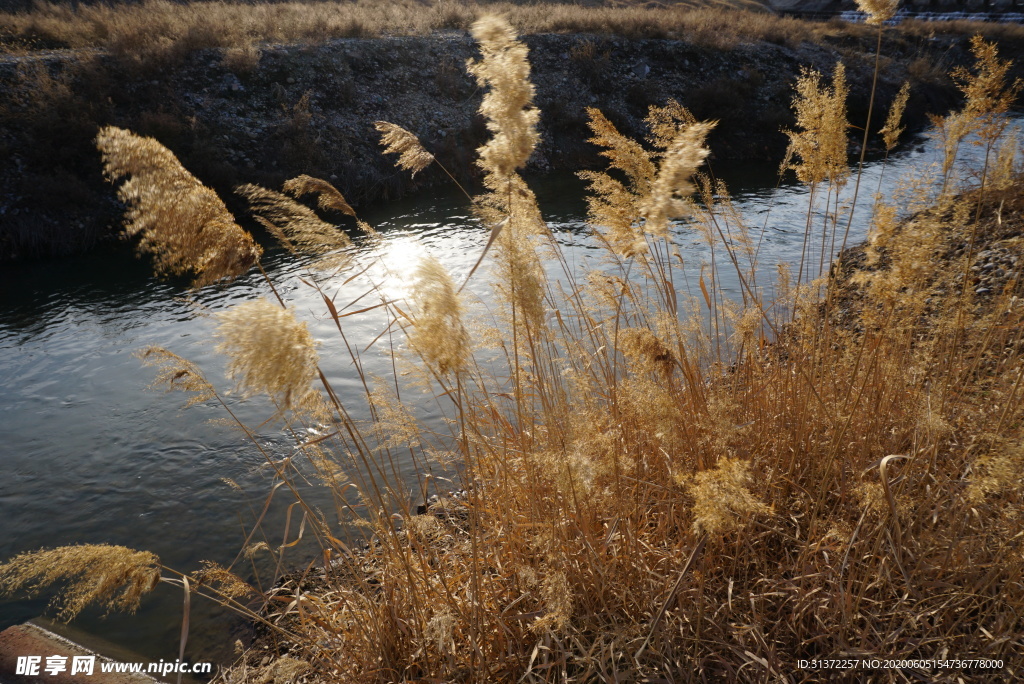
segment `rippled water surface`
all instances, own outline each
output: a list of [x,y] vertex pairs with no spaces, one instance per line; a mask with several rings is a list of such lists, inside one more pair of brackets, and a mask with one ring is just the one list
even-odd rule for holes
[[[204,290],[189,304],[183,284],[158,281],[125,245],[82,256],[40,263],[4,265],[0,273],[0,437],[0,559],[40,547],[77,543],[110,543],[154,551],[167,566],[191,572],[202,558],[230,564],[245,537],[245,524],[263,504],[269,481],[260,456],[237,432],[208,420],[223,417],[212,404],[179,411],[183,397],[146,389],[154,370],[142,366],[132,353],[148,345],[162,345],[199,364],[221,388],[223,360],[212,350],[210,314],[267,292],[260,279],[252,275],[225,288]],[[461,278],[468,272],[485,242],[484,230],[470,217],[464,196],[442,191],[377,208],[364,216],[384,233],[381,244],[357,249],[356,262],[369,263],[379,256],[388,267],[370,271],[390,297],[403,296],[405,278],[423,253],[430,252]],[[779,261],[799,262],[807,199],[804,187],[786,184],[776,192],[774,168],[715,167],[715,171],[731,185],[736,204],[753,227],[765,226],[759,254],[763,283]],[[181,616],[181,595],[161,586],[135,616],[83,614],[77,625],[156,660],[176,658]],[[332,326],[320,318],[324,305],[299,279],[307,272],[302,265],[271,251],[266,268],[322,341],[323,369],[356,410],[363,404],[361,389]],[[599,263],[600,253],[582,221],[581,183],[573,177],[547,177],[534,184],[545,213],[571,263],[582,269]],[[226,613],[202,602],[194,604],[188,660],[223,658],[242,625]],[[687,265],[688,288],[711,253],[696,234],[678,226],[676,236]],[[929,164],[934,157],[930,142],[920,141],[899,154],[885,169],[886,179]],[[362,349],[386,327],[381,313],[345,318],[348,341]],[[0,629],[42,613],[46,601],[0,599]],[[851,242],[863,239],[868,206],[882,168],[876,161],[867,168]],[[323,285],[341,304],[364,294],[341,275]],[[248,422],[259,425],[267,415],[267,406],[230,398],[231,403]],[[273,501],[267,530],[280,535],[288,501],[282,494]],[[259,438],[269,449],[284,452],[288,441],[270,425],[260,428]],[[370,349],[363,357],[368,371],[385,375],[392,371],[384,355]],[[474,280],[475,294],[486,301],[487,267]],[[738,293],[737,285],[723,276],[722,288]],[[308,549],[291,557],[297,563],[312,552]],[[226,484],[225,477],[241,485],[242,492]],[[411,465],[403,464],[404,475],[411,478]]]

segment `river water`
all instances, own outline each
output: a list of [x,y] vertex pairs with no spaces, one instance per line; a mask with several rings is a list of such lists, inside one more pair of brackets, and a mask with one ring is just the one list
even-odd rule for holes
[[[235,431],[209,420],[223,417],[214,405],[202,405],[179,411],[183,397],[146,389],[154,370],[142,366],[132,353],[148,345],[162,345],[199,364],[218,387],[224,387],[223,360],[212,350],[210,313],[268,293],[261,279],[251,274],[228,287],[203,289],[189,304],[185,284],[154,279],[145,260],[136,260],[128,246],[122,245],[75,257],[37,263],[5,264],[0,272],[0,510],[0,560],[37,548],[79,543],[108,543],[153,551],[169,567],[192,572],[202,558],[230,564],[243,541],[253,511],[261,508],[271,480],[258,453]],[[468,272],[487,238],[459,193],[442,191],[377,207],[363,216],[384,234],[379,244],[356,249],[356,260],[379,259],[388,266],[375,275],[391,297],[403,295],[404,281],[424,251],[433,254],[460,279]],[[807,202],[806,188],[791,182],[776,189],[775,169],[715,165],[712,170],[730,185],[736,205],[761,236],[759,280],[766,283],[778,262],[799,263]],[[174,589],[162,585],[133,617],[86,612],[74,624],[153,660],[177,658],[182,596]],[[352,406],[364,404],[362,390],[331,325],[319,317],[324,307],[299,279],[308,274],[304,265],[272,249],[266,257],[266,269],[324,344],[320,350],[325,372]],[[570,176],[548,176],[533,184],[545,215],[569,259],[581,269],[599,260],[599,252],[583,221],[582,182]],[[244,626],[223,609],[194,601],[187,660],[224,659]],[[922,137],[892,157],[883,170],[887,180],[925,167],[936,160],[935,143]],[[679,226],[675,232],[689,275],[682,287],[692,287],[710,250],[694,232]],[[874,160],[866,169],[850,243],[864,239],[871,200],[884,165]],[[39,615],[46,608],[46,599],[0,599],[0,629]],[[382,314],[346,317],[348,341],[361,349],[386,327]],[[260,424],[268,414],[267,405],[228,399],[249,424]],[[282,495],[275,498],[265,529],[280,536],[289,499]],[[259,429],[260,441],[284,454],[288,441],[272,424]],[[392,370],[385,356],[371,349],[362,356],[368,371],[387,376]],[[341,285],[344,274],[323,285],[343,303],[362,293]],[[474,279],[475,292],[485,300],[488,278],[485,265]],[[738,286],[724,275],[720,287],[738,296]],[[299,563],[313,551],[299,549],[285,560]],[[411,464],[401,464],[404,477],[412,478]],[[242,488],[228,487],[226,477]]]

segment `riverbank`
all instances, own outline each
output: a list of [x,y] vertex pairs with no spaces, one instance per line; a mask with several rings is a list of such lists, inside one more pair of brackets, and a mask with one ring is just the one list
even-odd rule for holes
[[[118,233],[120,209],[103,178],[93,140],[100,126],[114,124],[155,138],[171,149],[199,179],[216,190],[240,216],[242,207],[231,190],[242,182],[278,187],[283,180],[304,173],[330,179],[357,208],[429,186],[446,178],[436,167],[410,179],[396,171],[381,153],[373,122],[384,119],[410,129],[442,163],[472,188],[477,181],[472,152],[487,135],[477,110],[480,94],[463,65],[477,53],[464,30],[441,30],[428,36],[352,37],[305,45],[266,44],[240,48],[204,48],[145,63],[102,48],[29,50],[0,57],[0,152],[10,161],[0,172],[0,260],[79,252]],[[807,41],[798,40],[800,21],[788,20],[797,29],[760,39],[713,45],[706,36],[625,37],[611,33],[551,33],[526,36],[540,110],[542,143],[529,162],[530,171],[589,168],[598,165],[597,149],[587,142],[586,107],[597,106],[625,134],[642,138],[647,108],[676,98],[701,118],[721,119],[709,142],[718,159],[780,159],[787,141],[780,129],[793,125],[791,86],[803,66],[829,72],[840,58],[848,65],[851,120],[864,120],[875,50],[871,32],[860,26],[807,24]],[[900,29],[886,32],[889,56],[883,61],[877,103],[883,112],[905,79],[914,86],[907,115],[911,126],[923,126],[926,114],[946,112],[955,93],[944,71],[970,60],[966,34],[923,37]]]

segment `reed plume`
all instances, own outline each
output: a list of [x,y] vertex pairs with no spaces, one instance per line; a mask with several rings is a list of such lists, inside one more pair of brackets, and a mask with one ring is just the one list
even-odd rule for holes
[[694,500],[693,517],[693,528],[695,533],[705,533],[715,536],[738,530],[745,526],[752,517],[769,513],[771,508],[757,499],[749,489],[754,482],[749,463],[741,459],[722,456],[714,469],[701,472],[683,481]]
[[967,490],[967,497],[975,504],[982,503],[988,497],[993,497],[1003,494],[1020,495],[1024,490],[1024,445],[1006,440],[999,439],[985,449],[975,462],[975,475]]
[[1008,84],[1007,79],[1012,60],[999,60],[997,45],[985,42],[981,36],[975,36],[972,40],[972,52],[975,58],[974,72],[959,66],[950,74],[965,97],[963,108],[944,117],[932,116],[932,121],[943,144],[944,152],[942,167],[943,177],[942,195],[946,195],[950,188],[951,175],[962,142],[972,134],[977,134],[989,152],[997,139],[1002,135],[1008,122],[1006,116],[1024,85],[1019,78]]
[[996,158],[991,170],[989,185],[995,190],[1002,190],[1012,187],[1017,177],[1022,172],[1017,160],[1021,149],[1019,131],[1013,130],[1003,138],[996,152]]
[[[621,134],[599,109],[593,108],[586,109],[589,118],[588,125],[594,135],[587,141],[597,146],[603,148],[599,154],[609,159],[609,167],[624,172],[636,196],[647,195],[657,172],[656,166],[647,152],[639,143]],[[655,134],[667,142],[666,148],[677,135],[679,129],[673,129],[670,133],[660,126]]]
[[626,328],[619,331],[619,338],[617,347],[621,350],[624,356],[635,364],[638,370],[645,371],[658,370],[665,374],[670,373],[676,361],[675,354],[650,328]]
[[340,191],[327,181],[304,174],[285,182],[282,189],[297,199],[309,194],[317,194],[318,206],[323,210],[335,210],[347,215],[355,217],[355,212]]
[[423,147],[416,136],[407,130],[395,124],[383,121],[377,121],[374,125],[377,131],[382,134],[381,144],[385,146],[384,153],[401,155],[395,163],[400,168],[410,171],[412,177],[435,161],[435,157]]
[[513,307],[513,316],[522,315],[531,330],[539,330],[543,325],[543,302],[544,282],[543,269],[529,236],[550,234],[541,216],[534,194],[518,174],[517,169],[525,165],[539,140],[537,129],[539,111],[532,104],[534,88],[529,79],[530,71],[526,46],[517,40],[514,31],[505,20],[494,16],[484,16],[473,25],[472,34],[478,41],[482,56],[479,61],[470,60],[466,66],[482,88],[487,88],[479,109],[493,135],[490,140],[479,148],[477,164],[485,171],[484,184],[489,192],[476,198],[474,209],[486,225],[493,226],[499,251],[498,266],[502,282],[498,290]]
[[578,175],[589,183],[588,218],[591,224],[604,229],[603,236],[612,251],[625,258],[638,256],[648,251],[643,232],[659,237],[667,237],[669,220],[687,213],[690,207],[685,197],[695,189],[690,179],[710,151],[702,145],[707,135],[716,124],[712,122],[697,122],[693,114],[673,100],[666,107],[652,107],[646,120],[651,132],[648,139],[656,149],[651,153],[637,142],[621,134],[598,109],[588,108],[589,126],[594,134],[588,141],[602,148],[600,154],[609,159],[609,167],[624,172],[626,184],[605,172],[582,171]]
[[[998,137],[1005,128],[1004,118],[1016,100],[1024,84],[1020,78],[1016,78],[1010,83],[1006,82],[1013,60],[999,60],[997,44],[985,41],[979,34],[971,39],[971,50],[975,60],[974,73],[963,67],[955,68],[951,75],[965,97],[964,115],[977,123],[977,128],[983,138]],[[987,129],[994,126],[996,130],[986,134]]]
[[487,172],[503,178],[511,176],[515,170],[525,165],[539,140],[539,135],[536,129],[540,114],[538,109],[533,106],[534,88],[530,80],[530,70],[526,46],[517,40],[514,30],[505,20],[495,16],[485,16],[474,23],[471,32],[478,42],[482,55],[481,61],[468,61],[467,69],[477,80],[479,87],[488,89],[478,110],[487,120],[487,127],[494,136],[478,150],[479,158],[477,164]]
[[[247,199],[258,221],[290,252],[321,257],[313,263],[318,268],[328,269],[342,267],[349,262],[345,250],[353,245],[348,236],[339,228],[320,219],[314,211],[284,194],[252,184],[236,187],[236,193]],[[286,183],[286,189],[304,195],[314,185],[300,177]],[[325,196],[323,187],[317,186],[322,202],[326,195],[329,203],[336,204],[338,199],[328,190]]]
[[[400,400],[395,391],[383,378],[374,378],[373,387],[368,397],[375,414],[373,427],[381,447],[387,449],[418,443],[420,439],[421,426],[417,422],[409,407]],[[427,363],[436,371],[440,365],[437,359]],[[412,335],[418,331],[414,328],[408,332]],[[457,355],[460,360],[464,360],[463,355]],[[413,344],[414,349],[420,349],[417,345]]]
[[664,106],[651,106],[648,111],[648,115],[645,120],[650,132],[646,139],[660,154],[667,150],[675,139],[680,130],[698,123],[698,120],[691,111],[674,99],[670,98]]
[[[594,134],[588,141],[603,148],[599,154],[608,158],[610,168],[618,169],[626,175],[626,184],[606,172],[584,171],[577,174],[588,183],[588,221],[592,225],[603,229],[602,235],[613,252],[624,258],[642,256],[648,249],[640,223],[640,204],[652,184],[657,168],[647,152],[636,142],[621,134],[597,108],[588,108],[588,125]],[[670,132],[659,126],[654,135],[673,140],[677,131],[673,125]]]
[[215,562],[205,560],[200,562],[203,568],[191,575],[196,584],[197,590],[204,585],[211,586],[220,594],[229,598],[238,598],[248,596],[256,596],[260,594],[255,588],[227,569]]
[[591,225],[603,229],[602,235],[613,252],[624,258],[631,258],[644,254],[648,248],[638,221],[638,212],[636,206],[638,199],[623,183],[603,172],[584,171],[579,173],[579,177],[588,182],[588,220]]
[[890,19],[895,15],[900,0],[856,0],[856,4],[859,10],[860,10],[868,15],[867,23],[872,24],[880,24]]
[[216,397],[215,389],[195,364],[162,347],[150,346],[135,354],[146,366],[157,366],[160,370],[150,387],[161,387],[169,391],[184,391],[192,394],[186,402],[185,407],[191,406],[208,401]]
[[46,549],[21,554],[0,566],[0,585],[9,593],[25,591],[31,595],[37,594],[45,587],[58,582],[65,582],[65,589],[50,602],[61,620],[69,621],[90,604],[97,604],[111,611],[134,612],[138,607],[142,596],[152,590],[161,579],[160,560],[154,554],[111,545],[79,545]]
[[844,64],[838,63],[835,68],[831,86],[822,85],[821,73],[804,69],[797,81],[797,94],[793,101],[798,131],[786,130],[790,143],[787,158],[788,162],[784,168],[792,168],[800,180],[810,184],[826,181],[840,182],[848,176],[846,99],[848,94]]
[[227,372],[229,378],[235,381],[243,396],[266,394],[282,409],[300,409],[309,407],[316,397],[311,385],[318,375],[318,358],[313,340],[305,323],[297,320],[292,310],[273,303],[265,298],[241,304],[217,315],[219,323],[215,336],[221,340],[216,349],[229,357]]
[[409,342],[428,365],[440,374],[457,373],[465,369],[470,353],[469,336],[462,322],[463,308],[455,285],[447,271],[435,258],[427,257],[421,261],[415,272],[415,281],[412,288],[412,300],[416,309],[415,324],[409,332]]
[[904,111],[909,98],[910,87],[909,82],[904,82],[900,90],[894,99],[890,107],[885,124],[879,132],[882,136],[887,153],[892,151],[895,147],[901,134],[905,130],[901,123]]
[[687,212],[688,206],[684,198],[694,191],[694,187],[690,180],[697,168],[710,152],[703,144],[707,135],[716,124],[711,122],[689,124],[680,130],[666,149],[648,197],[644,198],[639,207],[645,220],[643,230],[658,237],[668,237],[668,221]]
[[126,178],[117,191],[119,199],[129,207],[125,217],[124,232],[130,237],[141,236],[137,250],[153,254],[156,273],[163,275],[194,274],[193,287],[231,279],[244,273],[256,263],[262,251],[249,234],[238,226],[219,197],[196,179],[183,167],[173,153],[154,139],[140,136],[120,128],[106,126],[97,136],[96,143],[103,156],[104,173],[111,182]]

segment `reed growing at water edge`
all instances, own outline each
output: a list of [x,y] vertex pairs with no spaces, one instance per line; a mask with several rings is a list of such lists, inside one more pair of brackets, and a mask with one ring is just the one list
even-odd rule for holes
[[[589,185],[589,220],[605,259],[597,270],[576,272],[519,173],[539,139],[526,49],[503,20],[491,16],[473,24],[482,57],[468,66],[486,93],[480,110],[493,137],[479,150],[485,190],[472,204],[489,239],[491,272],[460,283],[429,257],[417,268],[410,296],[397,299],[345,257],[351,248],[325,213],[300,202],[311,190],[345,212],[342,193],[317,178],[291,182],[280,192],[248,185],[239,189],[265,227],[317,272],[304,280],[321,293],[371,417],[359,421],[318,366],[320,349],[270,278],[271,298],[240,305],[219,316],[219,340],[240,390],[270,396],[280,428],[296,440],[287,458],[266,451],[248,427],[240,426],[266,458],[277,488],[292,492],[304,532],[321,546],[318,561],[260,591],[244,570],[248,559],[265,553],[279,570],[294,539],[263,539],[259,518],[236,563],[184,577],[158,570],[189,593],[208,594],[263,623],[292,673],[323,682],[469,681],[546,682],[825,679],[836,674],[797,669],[801,659],[870,658],[922,661],[885,677],[956,677],[965,681],[1021,676],[1024,627],[1024,448],[1024,283],[1024,196],[1018,142],[994,135],[1016,90],[989,44],[976,40],[977,69],[961,74],[968,103],[938,123],[973,121],[991,151],[977,177],[940,165],[901,185],[900,196],[877,204],[870,241],[831,266],[843,209],[839,187],[849,175],[843,70],[837,67],[830,87],[813,71],[801,78],[794,104],[799,119],[786,165],[825,194],[828,213],[808,212],[803,265],[794,284],[783,266],[775,283],[758,282],[758,236],[732,207],[726,186],[705,170],[710,127],[675,100],[650,110],[646,143],[627,139],[597,108],[589,111],[591,131],[610,168],[581,174]],[[112,175],[131,175],[131,226],[143,221],[153,235],[204,234],[210,223],[145,210],[153,197],[186,202],[207,196],[163,154],[168,173],[126,167],[107,142],[152,149],[157,143],[108,129],[99,140]],[[364,279],[389,321],[378,339],[405,338],[383,349],[395,359],[396,377],[371,379],[344,335],[346,311],[332,296],[330,278],[339,271],[344,279]],[[51,557],[89,578],[104,572],[71,547],[26,555],[0,567],[5,586],[36,588],[58,576],[41,570]],[[191,392],[193,401],[221,401],[198,368],[166,350],[149,350],[165,385]],[[696,297],[687,295],[678,235],[692,229],[720,256],[701,269]],[[378,123],[389,151],[412,173],[434,161],[404,128]],[[218,261],[179,259],[175,239],[152,240],[158,263],[204,266],[202,283],[232,276]],[[245,660],[220,676],[227,682],[271,681],[277,671]],[[423,424],[407,383],[430,388],[442,421]],[[338,508],[329,515],[303,498],[312,479],[331,489]],[[968,658],[999,663],[988,669],[938,669],[926,661]],[[872,130],[891,150],[901,123],[894,112]],[[156,571],[131,572],[125,595],[134,599]],[[722,267],[733,271],[742,287],[733,300],[719,286]],[[434,474],[436,463],[453,464],[460,476],[454,489]],[[399,457],[420,473],[412,486],[396,478]],[[259,257],[248,236],[231,230],[233,248]],[[470,293],[489,288],[496,304],[484,312]],[[998,278],[983,259],[1006,254]]]

